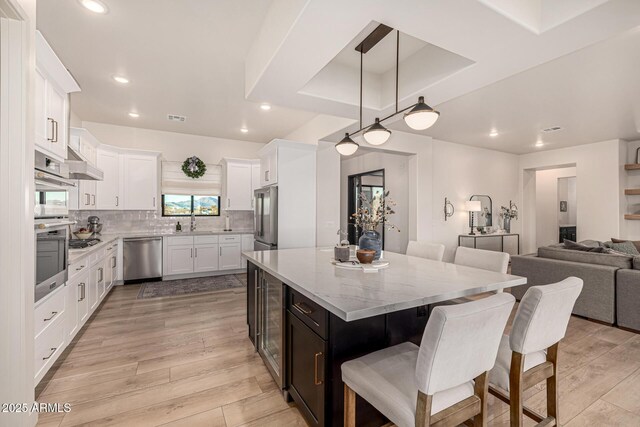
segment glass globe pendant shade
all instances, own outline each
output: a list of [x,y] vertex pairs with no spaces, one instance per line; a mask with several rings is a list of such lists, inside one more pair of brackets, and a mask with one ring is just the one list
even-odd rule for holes
[[438,119],[440,113],[429,106],[424,101],[424,97],[420,96],[418,103],[414,108],[405,114],[404,119],[407,125],[414,130],[423,130],[432,126]]
[[348,133],[345,133],[345,137],[339,142],[335,145],[335,148],[339,154],[349,156],[353,154],[358,150],[359,146],[357,143],[350,138]]
[[372,145],[381,145],[385,143],[389,139],[391,132],[382,125],[380,123],[379,118],[375,118],[375,123],[366,130],[363,135],[366,142]]

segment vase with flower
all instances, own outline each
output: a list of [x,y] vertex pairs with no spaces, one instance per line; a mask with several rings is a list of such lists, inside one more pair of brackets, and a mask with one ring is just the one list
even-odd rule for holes
[[359,205],[355,212],[352,216],[353,224],[362,230],[362,234],[359,239],[358,244],[360,249],[375,250],[374,261],[381,258],[382,242],[380,234],[377,230],[381,224],[389,230],[401,231],[396,226],[388,222],[388,217],[395,214],[394,207],[396,204],[389,196],[389,190],[382,193],[377,193],[370,199],[362,192],[359,197]]

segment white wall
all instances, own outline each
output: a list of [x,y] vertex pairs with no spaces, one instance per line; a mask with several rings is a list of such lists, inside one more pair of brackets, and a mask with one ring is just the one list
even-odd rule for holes
[[[559,200],[559,178],[576,177],[576,167],[566,167],[568,168],[551,169],[536,171],[536,240],[535,247],[545,246],[558,243],[559,233],[559,222],[560,216],[558,200]],[[568,185],[567,190],[568,195]]]
[[390,198],[396,202],[395,213],[388,221],[396,226],[398,230],[385,230],[385,250],[398,253],[405,253],[409,238],[409,211],[408,170],[409,156],[380,152],[366,153],[360,156],[342,159],[341,163],[340,184],[340,229],[347,230],[348,224],[348,176],[381,169],[385,169],[385,190],[390,191]]
[[174,161],[183,161],[188,157],[195,155],[202,159],[205,163],[217,164],[224,157],[256,159],[258,150],[262,148],[264,144],[252,142],[186,134],[162,131],[121,126],[93,122],[83,121],[82,126],[87,129],[102,143],[122,147],[158,151],[162,152],[165,160]]
[[627,151],[626,141],[613,140],[590,144],[527,154],[519,156],[520,167],[520,188],[523,188],[521,207],[523,218],[523,247],[525,253],[536,252],[536,239],[535,209],[536,203],[536,182],[535,171],[552,168],[575,165],[577,181],[577,233],[580,239],[608,240],[612,237],[625,236],[621,200],[624,184],[621,180],[621,150]]

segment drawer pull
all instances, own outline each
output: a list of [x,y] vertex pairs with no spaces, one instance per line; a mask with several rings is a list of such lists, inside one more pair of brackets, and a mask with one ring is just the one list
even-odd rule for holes
[[74,270],[79,271],[81,270],[86,266],[82,265],[77,268]]
[[319,352],[314,355],[314,385],[320,385],[324,382],[322,380],[318,378],[318,359],[321,355],[322,357],[322,352]]
[[55,317],[58,313],[59,312],[52,312],[51,315],[51,317],[43,319],[45,321],[49,321]]
[[315,311],[309,307],[303,302],[298,302],[300,303],[296,303],[292,306],[295,308],[300,312],[306,315],[312,314]]
[[51,352],[47,357],[43,357],[42,360],[47,360],[51,358],[55,353],[57,349],[58,348],[50,348]]

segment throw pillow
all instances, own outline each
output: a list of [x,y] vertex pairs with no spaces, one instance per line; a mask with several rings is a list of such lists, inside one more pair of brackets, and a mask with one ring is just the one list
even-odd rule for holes
[[613,238],[611,239],[612,243],[620,243],[629,242],[633,243],[637,250],[640,252],[640,241],[634,241],[619,239]]
[[603,247],[592,247],[581,244],[567,239],[564,239],[564,248],[566,249],[582,251],[586,252],[601,253],[607,253],[607,248]]
[[625,242],[621,242],[617,243],[613,242],[611,245],[611,249],[615,251],[624,253],[630,255],[640,255],[640,253],[632,241],[627,241]]

